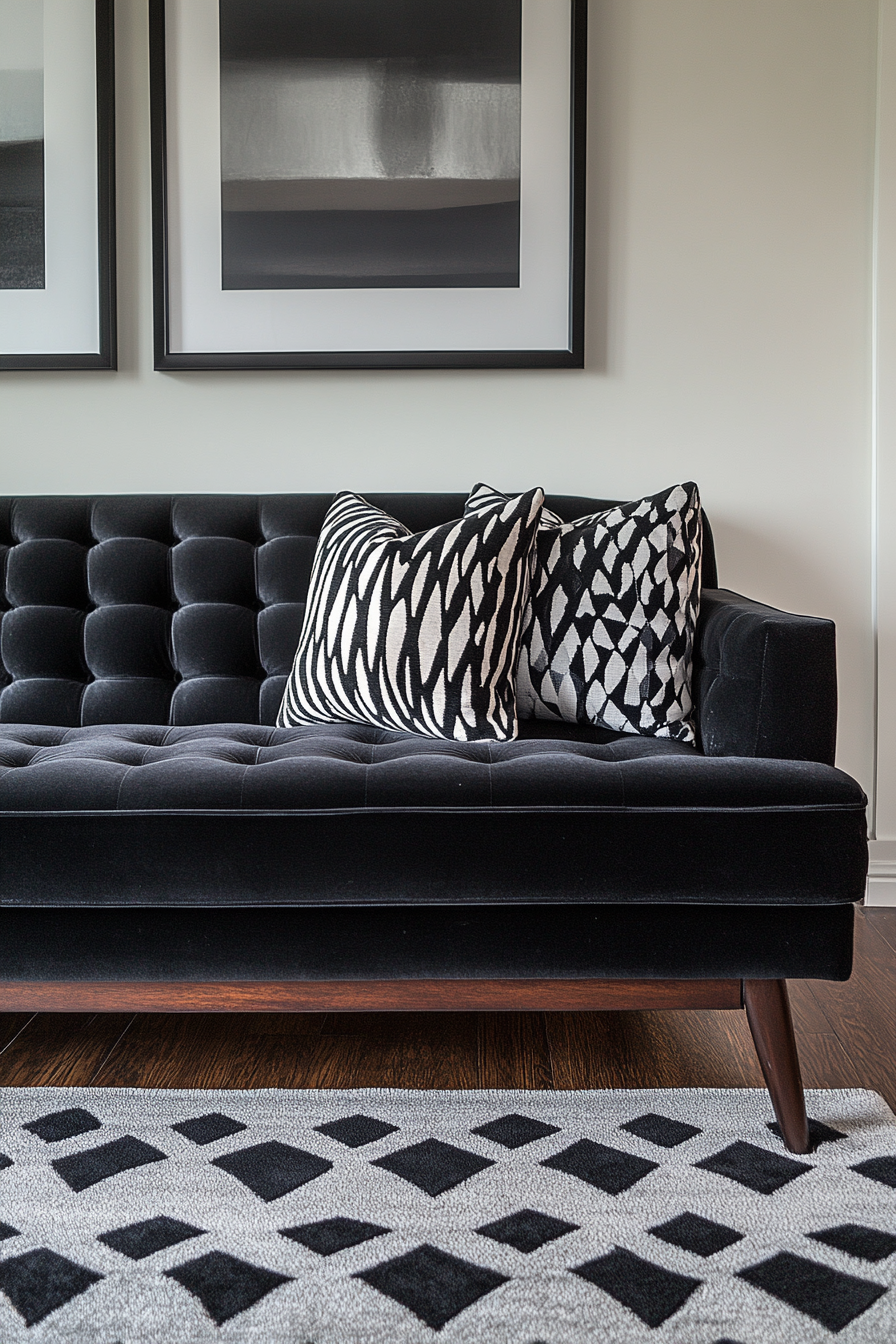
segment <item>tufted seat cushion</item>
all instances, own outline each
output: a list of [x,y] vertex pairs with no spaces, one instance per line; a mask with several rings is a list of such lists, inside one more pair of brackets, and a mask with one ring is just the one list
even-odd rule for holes
[[354,725],[277,728],[238,723],[178,727],[121,725],[74,728],[0,724],[0,902],[9,905],[216,905],[585,902],[793,903],[834,904],[859,900],[865,843],[864,796],[853,779],[816,762],[705,756],[690,746],[663,740],[530,721],[517,741],[457,743]]

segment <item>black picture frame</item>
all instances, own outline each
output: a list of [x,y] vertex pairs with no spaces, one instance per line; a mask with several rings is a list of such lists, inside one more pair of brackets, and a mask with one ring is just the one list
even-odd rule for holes
[[95,296],[98,331],[97,349],[62,353],[36,353],[27,350],[0,352],[0,371],[116,370],[117,366],[116,240],[115,197],[114,0],[95,0],[94,16],[96,63],[96,172],[97,188],[95,221],[97,246],[96,289]]
[[157,371],[317,369],[552,368],[584,368],[585,310],[585,215],[587,56],[587,0],[562,0],[569,5],[569,108],[568,217],[568,293],[565,298],[569,326],[564,344],[555,348],[511,349],[408,349],[192,350],[173,349],[172,328],[177,316],[177,300],[171,280],[171,183],[169,143],[173,119],[169,96],[168,37],[166,26],[169,5],[177,0],[149,0],[151,121],[154,366]]

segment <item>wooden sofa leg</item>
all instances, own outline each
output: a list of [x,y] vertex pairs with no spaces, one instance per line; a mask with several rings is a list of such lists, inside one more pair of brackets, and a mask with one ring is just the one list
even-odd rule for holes
[[786,980],[743,980],[743,994],[747,1017],[761,1067],[786,1147],[793,1153],[803,1154],[809,1151],[809,1138],[804,1096],[787,989]]

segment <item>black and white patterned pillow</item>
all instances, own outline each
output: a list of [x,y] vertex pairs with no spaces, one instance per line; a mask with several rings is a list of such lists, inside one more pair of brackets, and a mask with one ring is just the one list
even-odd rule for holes
[[[699,491],[691,482],[566,524],[545,507],[534,552],[530,597],[525,609],[516,682],[518,716],[594,724],[614,730],[693,742],[691,683],[694,636],[699,608],[702,525]],[[506,497],[486,485],[477,485],[466,503],[468,514],[492,507]]]
[[514,682],[523,607],[528,593],[530,556],[545,495],[538,488],[512,499],[502,498],[465,517],[412,536],[403,525],[356,494],[339,493],[327,513],[316,550],[300,643],[278,716],[278,726],[339,721],[360,722],[454,740],[511,739],[517,735]]

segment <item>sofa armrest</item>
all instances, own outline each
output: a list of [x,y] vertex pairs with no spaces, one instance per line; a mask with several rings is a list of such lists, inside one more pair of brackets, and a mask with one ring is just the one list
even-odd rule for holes
[[831,620],[789,614],[761,604],[727,590],[711,589],[703,591],[695,646],[694,683],[695,710],[701,747],[706,756],[741,756],[813,761],[834,765],[837,713],[835,626]]

